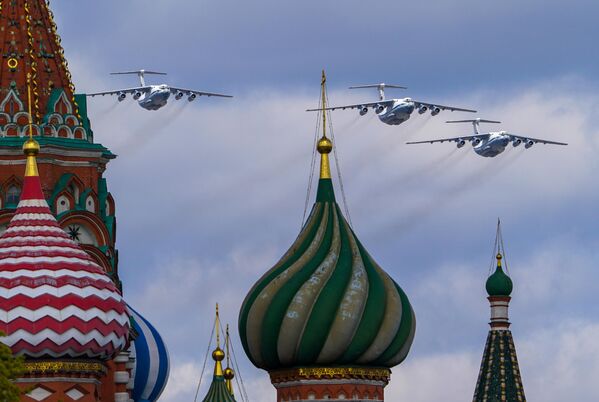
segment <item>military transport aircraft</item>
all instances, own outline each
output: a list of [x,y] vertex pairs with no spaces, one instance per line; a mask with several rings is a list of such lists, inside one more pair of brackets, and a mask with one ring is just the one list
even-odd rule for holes
[[473,120],[465,120],[447,121],[447,123],[472,123],[475,135],[441,139],[411,142],[407,142],[407,144],[441,143],[446,142],[455,142],[458,148],[463,147],[468,140],[472,145],[475,152],[479,155],[485,157],[494,157],[505,151],[510,141],[515,148],[521,144],[527,149],[538,143],[544,144],[567,145],[566,143],[552,141],[521,136],[508,133],[504,131],[483,133],[479,133],[479,123],[501,123],[498,121],[479,119]]
[[220,94],[173,87],[165,84],[155,85],[146,85],[145,80],[145,75],[166,75],[166,73],[142,70],[112,73],[110,75],[137,74],[140,80],[140,86],[132,88],[87,94],[87,96],[92,97],[102,95],[116,95],[119,102],[124,101],[129,93],[135,99],[141,107],[147,110],[157,110],[166,105],[171,95],[174,95],[177,101],[186,96],[189,102],[195,100],[197,96],[211,96],[231,98],[233,96]]
[[[461,108],[432,103],[417,101],[410,98],[390,99],[385,99],[385,88],[395,88],[408,89],[402,86],[379,83],[380,84],[352,86],[348,89],[367,88],[377,88],[379,95],[379,101],[348,105],[329,107],[325,110],[334,110],[357,109],[362,117],[367,113],[369,108],[372,108],[382,122],[391,125],[398,125],[408,120],[414,110],[418,110],[418,114],[423,114],[430,110],[432,116],[435,116],[444,110],[470,112],[475,113],[475,110]],[[322,109],[309,109],[306,111],[319,111]]]

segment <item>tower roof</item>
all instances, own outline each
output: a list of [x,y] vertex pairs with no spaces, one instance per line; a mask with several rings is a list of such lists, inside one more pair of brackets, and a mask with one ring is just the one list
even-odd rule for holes
[[[233,391],[229,389],[227,377],[229,376],[222,367],[222,362],[226,356],[224,351],[220,348],[220,318],[217,304],[216,311],[215,329],[217,336],[217,344],[216,349],[212,352],[212,357],[215,363],[213,378],[211,385],[203,401],[204,402],[236,402],[232,392]],[[228,337],[226,342],[228,347]]]
[[58,225],[47,204],[42,191],[37,169],[36,156],[39,151],[39,144],[31,139],[22,146],[27,157],[26,170],[21,198],[15,214],[6,231],[0,238],[0,330],[8,335],[0,340],[12,348],[13,353],[33,357],[90,357],[104,359],[109,358],[124,347],[128,339],[129,319],[126,307],[120,293],[107,275]]
[[486,287],[491,308],[491,316],[490,329],[484,351],[481,366],[473,400],[475,402],[498,402],[502,401],[519,402],[526,401],[514,343],[510,327],[508,310],[513,285],[511,279],[503,272],[502,265],[503,242],[501,238],[500,224],[498,223],[497,235],[495,247],[496,251],[497,267],[494,273],[487,280]]
[[[415,332],[415,316],[407,296],[397,284],[374,260],[365,249],[344,217],[336,201],[329,166],[329,154],[333,148],[333,142],[324,134],[318,142],[317,149],[321,156],[320,175],[316,200],[308,219],[297,239],[281,260],[258,281],[246,296],[240,312],[239,325],[242,342],[247,354],[256,366],[268,370],[297,367],[340,365],[391,367],[403,361],[408,354]],[[323,76],[323,108],[325,102]]]
[[15,0],[10,2],[4,1],[0,6],[0,38],[2,45],[3,55],[0,65],[0,98],[4,98],[8,92],[15,91],[23,105],[21,110],[28,110],[28,100],[26,96],[28,81],[32,89],[31,107],[35,122],[38,123],[48,110],[48,104],[54,89],[62,89],[71,103],[75,105],[74,96],[75,90],[54,21],[47,0]]

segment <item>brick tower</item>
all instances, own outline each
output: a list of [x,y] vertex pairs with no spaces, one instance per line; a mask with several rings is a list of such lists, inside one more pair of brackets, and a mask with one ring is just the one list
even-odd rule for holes
[[[114,201],[108,190],[103,174],[109,161],[116,157],[107,148],[94,143],[87,112],[85,96],[75,95],[70,73],[48,3],[43,0],[0,1],[0,41],[2,50],[0,60],[0,234],[4,231],[15,210],[22,190],[24,165],[21,148],[28,133],[29,109],[31,105],[33,137],[42,145],[38,161],[43,192],[52,212],[72,239],[80,244],[120,287],[118,272],[118,256],[115,247],[116,222]],[[32,95],[28,97],[28,84]]]

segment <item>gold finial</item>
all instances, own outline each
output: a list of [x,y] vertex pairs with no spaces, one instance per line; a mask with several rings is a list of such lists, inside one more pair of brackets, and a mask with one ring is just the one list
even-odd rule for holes
[[225,357],[225,353],[223,351],[220,347],[220,328],[219,307],[217,302],[216,306],[216,310],[215,329],[216,333],[217,345],[216,349],[213,351],[212,356],[216,363],[215,362],[214,376],[223,376],[222,361]]
[[330,179],[331,177],[329,157],[328,154],[332,151],[333,145],[331,141],[327,138],[326,133],[326,77],[324,69],[322,71],[321,87],[322,97],[321,105],[322,103],[322,123],[323,133],[321,138],[318,142],[317,147],[318,152],[321,154],[320,177],[322,179]]
[[502,265],[502,255],[503,254],[499,253],[496,255],[497,263],[497,267],[501,267]]
[[26,163],[25,177],[36,176],[40,176],[37,168],[36,157],[39,153],[40,149],[39,143],[33,139],[33,133],[31,109],[31,94],[30,81],[31,75],[29,72],[27,76],[28,98],[29,102],[28,106],[29,110],[28,126],[29,130],[29,138],[23,145],[23,151],[27,158]]
[[230,368],[230,343],[229,326],[227,323],[226,330],[226,341],[225,339],[226,352],[227,366],[224,371],[224,376],[226,385],[228,390],[231,395],[234,395],[233,383],[232,382],[235,374],[233,369]]

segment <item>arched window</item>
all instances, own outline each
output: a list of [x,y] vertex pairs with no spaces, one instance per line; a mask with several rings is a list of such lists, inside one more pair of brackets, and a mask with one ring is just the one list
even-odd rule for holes
[[6,203],[7,207],[11,206],[15,206],[18,204],[20,197],[21,193],[21,189],[15,185],[11,185],[8,189],[6,193]]

